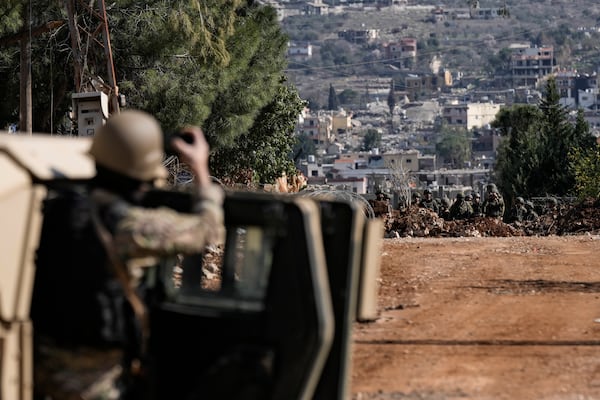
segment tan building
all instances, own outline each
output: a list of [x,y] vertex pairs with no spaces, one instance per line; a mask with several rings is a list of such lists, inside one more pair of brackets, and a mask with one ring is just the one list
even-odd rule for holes
[[444,106],[442,116],[446,123],[450,126],[463,127],[469,130],[476,128],[480,128],[485,126],[493,121],[503,104],[487,103],[455,103]]
[[436,74],[410,75],[405,78],[405,88],[407,95],[410,100],[417,100],[424,96],[428,96],[433,93],[451,86],[453,82],[451,72],[446,70]]
[[419,162],[420,152],[416,150],[408,150],[404,152],[394,153],[386,153],[382,154],[383,162],[384,166],[389,169],[399,171],[406,172],[419,171]]
[[327,144],[333,142],[332,127],[332,120],[331,116],[318,114],[307,113],[302,116],[299,119],[297,131],[301,134],[305,134],[317,145]]
[[331,116],[332,120],[332,132],[335,134],[351,133],[353,125],[352,124],[352,113],[342,110],[336,113]]
[[503,104],[489,103],[469,103],[467,110],[467,129],[471,130],[475,128],[480,128],[484,127],[489,124],[495,119],[497,114],[500,110]]

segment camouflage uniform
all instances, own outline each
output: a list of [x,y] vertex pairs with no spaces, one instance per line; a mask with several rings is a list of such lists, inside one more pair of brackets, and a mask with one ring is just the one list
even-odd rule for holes
[[426,208],[431,210],[438,214],[439,214],[439,206],[438,202],[434,199],[433,200],[432,194],[430,190],[426,189],[424,192],[424,198],[419,202],[419,206],[423,208]]
[[102,221],[114,237],[114,244],[119,255],[124,260],[153,256],[174,255],[178,253],[197,253],[202,251],[207,243],[222,242],[224,233],[223,226],[223,213],[222,209],[223,191],[218,185],[213,186],[198,193],[192,213],[181,213],[167,207],[149,208],[134,205],[107,191],[99,189],[92,192],[92,198],[97,205]]
[[525,202],[523,198],[518,196],[511,210],[508,223],[509,222],[522,222],[527,212],[527,210],[525,207]]
[[488,217],[498,218],[502,218],[504,214],[505,210],[505,205],[504,200],[500,193],[496,189],[492,189],[488,191],[487,197],[482,206],[482,210],[484,215]]
[[526,208],[525,214],[523,219],[526,221],[533,221],[537,220],[538,216],[539,215],[535,212],[535,208],[533,202],[529,201],[525,201],[525,210]]
[[472,196],[472,200],[471,204],[473,209],[473,216],[475,217],[479,217],[483,215],[482,212],[482,207],[481,198],[479,194],[480,193],[474,193]]
[[471,217],[473,213],[473,210],[470,203],[465,200],[463,195],[461,193],[457,194],[455,202],[451,205],[449,215],[452,220],[466,219]]
[[[126,400],[147,398],[143,385],[131,383],[139,382],[143,369],[142,336],[147,316],[144,303],[144,267],[156,265],[159,258],[188,253],[201,253],[208,243],[222,243],[224,235],[223,192],[221,187],[208,181],[207,147],[203,147],[204,138],[198,130],[185,131],[194,138],[184,149],[200,174],[195,191],[180,211],[150,202],[149,197],[156,181],[165,177],[167,172],[162,163],[163,147],[161,126],[151,116],[135,111],[124,111],[110,119],[95,135],[90,152],[96,162],[97,173],[82,197],[80,211],[75,219],[78,223],[66,228],[66,233],[77,230],[73,237],[79,239],[59,254],[55,250],[47,263],[37,270],[32,310],[35,338],[34,388],[35,398],[103,400],[113,399]],[[78,250],[88,244],[94,252]],[[69,211],[74,208],[68,204],[60,209]],[[60,281],[44,279],[53,276],[61,277]],[[47,237],[53,238],[49,228]],[[61,222],[60,215],[53,220]]]
[[450,219],[450,215],[449,210],[451,205],[450,203],[450,199],[446,196],[445,196],[441,199],[440,203],[438,215],[443,218],[443,219],[448,220]]

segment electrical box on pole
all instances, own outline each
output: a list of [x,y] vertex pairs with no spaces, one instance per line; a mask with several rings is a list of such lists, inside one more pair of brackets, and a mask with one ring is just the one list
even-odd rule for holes
[[82,136],[90,136],[103,124],[110,115],[118,113],[120,106],[124,104],[124,97],[119,94],[117,85],[105,4],[104,0],[95,1],[96,5],[91,1],[86,4],[80,0],[65,0],[69,21],[69,27],[71,38],[71,46],[73,53],[74,79],[75,89],[72,97],[73,103],[72,119],[77,128],[77,135]]
[[78,136],[93,136],[98,129],[104,124],[109,115],[109,107],[108,96],[103,92],[85,92],[81,93],[75,93],[72,95],[73,109],[76,114],[72,117],[76,120],[78,131]]

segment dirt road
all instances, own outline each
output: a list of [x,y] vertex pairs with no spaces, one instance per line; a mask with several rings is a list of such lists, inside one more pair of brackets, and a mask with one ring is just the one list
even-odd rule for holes
[[355,324],[353,336],[352,398],[356,400],[377,399],[409,399],[432,400],[455,399],[565,399],[600,399],[600,241],[597,235],[576,236],[397,239],[385,239],[383,246],[379,303],[380,317],[376,322]]

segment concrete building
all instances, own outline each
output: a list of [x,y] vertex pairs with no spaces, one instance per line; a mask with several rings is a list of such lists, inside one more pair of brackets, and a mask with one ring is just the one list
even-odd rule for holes
[[329,115],[319,113],[315,114],[307,112],[302,115],[299,118],[297,129],[297,133],[307,135],[312,140],[315,145],[323,145],[331,143],[333,141],[332,130],[332,121]]
[[476,103],[454,102],[444,106],[442,114],[442,117],[449,126],[463,127],[469,130],[485,127],[493,121],[503,105],[501,104],[489,103]]
[[312,54],[313,46],[309,43],[304,43],[288,42],[288,46],[287,55],[289,59],[296,61],[306,61],[312,58]]
[[539,47],[514,47],[511,57],[511,66],[513,86],[536,86],[539,80],[554,72],[555,68],[554,61],[554,55],[553,46],[543,46]]
[[306,3],[304,10],[306,15],[327,15],[329,10],[329,6],[328,5],[323,3],[322,0],[314,0]]
[[417,40],[414,38],[403,38],[396,42],[391,42],[385,45],[385,57],[388,59],[399,59],[412,58],[414,59],[417,55]]
[[353,43],[362,44],[370,43],[375,40],[379,38],[379,29],[362,29],[360,30],[344,30],[338,32],[338,38],[346,40]]
[[332,121],[332,129],[335,134],[340,134],[351,133],[353,128],[352,119],[352,112],[348,112],[342,109],[340,111],[331,115]]
[[443,91],[452,86],[453,82],[452,74],[449,71],[445,70],[436,74],[430,73],[417,75],[411,74],[406,77],[404,82],[406,95],[410,101],[414,101],[429,97],[431,94]]

